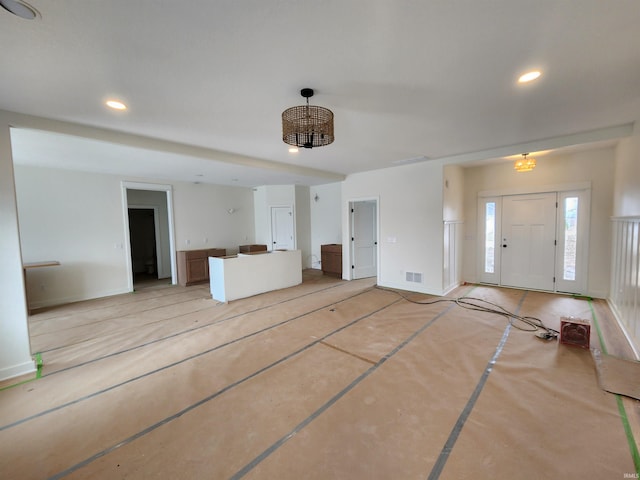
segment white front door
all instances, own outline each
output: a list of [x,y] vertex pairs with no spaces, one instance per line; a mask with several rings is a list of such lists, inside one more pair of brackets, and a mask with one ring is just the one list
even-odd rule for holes
[[502,233],[498,247],[501,252],[501,285],[508,286],[553,291],[554,287],[555,256],[556,242],[556,192],[536,194],[505,196],[502,203]]
[[272,247],[273,250],[295,250],[295,239],[294,235],[295,229],[294,224],[293,209],[289,206],[282,207],[271,207]]
[[351,220],[352,272],[352,279],[372,277],[377,275],[377,202],[373,200],[352,202],[351,207]]

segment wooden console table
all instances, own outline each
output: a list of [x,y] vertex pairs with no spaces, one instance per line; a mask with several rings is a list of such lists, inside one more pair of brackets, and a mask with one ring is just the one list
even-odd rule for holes
[[28,314],[31,314],[31,310],[29,302],[29,292],[27,286],[27,270],[32,269],[46,267],[57,266],[61,265],[59,261],[49,260],[50,261],[45,261],[29,262],[23,263],[23,273],[25,289],[25,294]]

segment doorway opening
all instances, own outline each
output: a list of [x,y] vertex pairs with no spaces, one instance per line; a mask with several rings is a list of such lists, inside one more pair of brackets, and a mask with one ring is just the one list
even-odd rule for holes
[[158,259],[158,251],[161,250],[158,220],[158,207],[129,206],[128,210],[131,254],[132,272],[134,289],[138,289],[147,286],[155,284],[160,280],[159,276]]
[[123,182],[123,195],[126,232],[125,230],[128,279],[129,291],[161,285],[177,283],[171,192],[171,186]]

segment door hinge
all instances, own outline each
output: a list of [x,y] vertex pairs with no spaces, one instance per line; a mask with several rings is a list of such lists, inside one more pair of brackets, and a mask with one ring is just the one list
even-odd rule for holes
[[354,241],[354,237],[351,237],[351,241]]
[[354,213],[354,209],[352,207],[351,212],[352,213]]
[[553,283],[556,283],[556,278],[554,275],[553,279]]
[[350,267],[353,269],[356,267],[353,265]]
[[559,205],[557,201],[556,200],[556,204],[555,205],[557,209]]
[[554,240],[554,246],[557,246],[557,240]]

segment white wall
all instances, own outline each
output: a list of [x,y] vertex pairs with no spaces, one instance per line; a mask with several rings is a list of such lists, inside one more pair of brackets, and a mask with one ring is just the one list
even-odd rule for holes
[[342,242],[342,228],[341,217],[342,195],[342,187],[341,183],[333,183],[324,185],[314,186],[309,188],[310,202],[311,234],[311,268],[321,269],[321,245],[326,244],[338,244]]
[[301,251],[302,268],[311,268],[312,264],[311,243],[311,228],[310,205],[310,190],[308,186],[295,185],[295,215],[296,237],[296,248]]
[[612,270],[609,303],[615,315],[628,334],[636,350],[636,357],[640,355],[640,265],[639,261],[640,255],[640,119],[635,125],[633,135],[621,141],[618,145],[616,153],[614,201],[612,228],[614,238],[612,256]]
[[611,239],[610,217],[613,209],[613,186],[615,154],[614,148],[605,148],[562,155],[542,156],[537,157],[537,166],[532,172],[518,173],[513,168],[513,162],[509,162],[465,169],[465,235],[463,261],[463,279],[470,282],[478,281],[477,266],[477,204],[478,192],[505,189],[520,189],[524,191],[528,188],[585,182],[591,182],[591,216],[590,221],[588,279],[587,294],[600,298],[606,298],[609,290]]
[[302,251],[302,268],[310,268],[312,263],[311,246],[311,228],[309,192],[309,187],[292,185],[278,185],[274,186],[261,186],[254,189],[255,235],[257,244],[266,244],[270,251],[272,247],[271,226],[271,207],[282,206],[292,207],[294,214],[295,244],[297,249]]
[[128,277],[124,245],[125,225],[123,215],[121,186],[119,177],[43,168],[15,165],[15,176],[19,218],[21,227],[21,242],[24,261],[58,260],[61,266],[28,271],[27,280],[31,308],[64,303],[126,292]]
[[[379,260],[377,281],[378,285],[440,295],[443,291],[442,280],[443,256],[443,166],[434,162],[425,162],[417,164],[391,168],[349,175],[342,185],[343,270],[343,277],[348,278],[350,271],[349,229],[349,219],[348,206],[350,201],[377,198],[379,211]],[[423,273],[423,283],[406,282],[405,275],[406,271]]]
[[[253,193],[250,188],[174,182],[173,187],[176,244],[176,250],[189,250],[205,248],[226,248],[228,254],[237,253],[239,245],[250,243],[254,243],[254,226]],[[229,209],[234,209],[230,215]]]
[[295,186],[291,185],[279,185],[275,186],[261,186],[254,189],[255,241],[258,244],[266,244],[270,251],[272,247],[271,230],[271,207],[276,206],[288,206],[293,208],[295,213],[295,205],[296,201]]
[[268,206],[267,191],[267,187],[261,187],[253,188],[254,216],[254,241],[249,243],[264,244],[268,246],[271,245],[271,237],[270,214]]
[[[293,207],[295,214],[296,248],[301,250],[303,268],[320,268],[320,245],[327,243],[340,243],[342,239],[341,210],[341,182],[309,187],[289,185],[263,186],[253,188],[255,229],[255,243],[266,244],[271,249],[271,218],[270,207],[275,206],[289,206]],[[314,201],[317,193],[319,201]]]
[[640,216],[640,120],[635,124],[633,136],[624,139],[619,142],[616,152],[614,197],[613,216],[617,217],[628,216]]
[[9,125],[11,121],[0,111],[0,380],[28,373],[35,370],[35,365],[31,357],[24,286],[16,201]]
[[[129,291],[127,262],[124,245],[126,223],[123,215],[122,180],[140,181],[116,176],[23,166],[16,166],[15,171],[18,211],[21,227],[21,242],[25,261],[56,260],[62,262],[59,267],[31,270],[27,276],[32,307],[52,305],[122,293]],[[176,249],[194,249],[208,247],[220,247],[236,251],[239,244],[253,237],[252,189],[174,182],[173,197],[176,243]],[[237,209],[231,216],[227,212],[227,208]]]
[[465,195],[464,170],[461,166],[455,165],[446,165],[443,170],[444,181],[443,190],[443,221],[464,221],[464,203]]
[[444,167],[443,172],[443,219],[444,223],[443,254],[443,286],[445,293],[462,284],[462,262],[464,230],[464,199],[465,195],[464,180],[464,169],[457,165],[449,165]]

